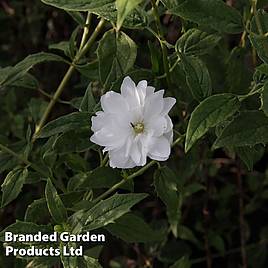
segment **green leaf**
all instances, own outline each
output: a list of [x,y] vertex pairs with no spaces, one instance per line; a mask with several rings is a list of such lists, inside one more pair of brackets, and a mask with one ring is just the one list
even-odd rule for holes
[[262,109],[266,116],[268,116],[268,83],[267,81],[264,85],[263,89],[261,93],[261,109]]
[[228,146],[253,146],[260,143],[266,144],[268,141],[268,119],[263,112],[259,111],[243,111],[229,124],[225,128],[215,142],[213,146],[214,149],[221,147]]
[[241,16],[239,12],[233,8],[227,5],[221,0],[161,0],[167,6],[169,13],[176,15],[184,19],[189,20],[198,24],[210,27],[220,32],[233,33],[239,33],[243,31],[243,25]]
[[154,178],[154,184],[157,194],[166,206],[167,210],[167,214],[171,229],[175,237],[177,237],[177,231],[180,218],[181,214],[180,209],[180,200],[176,182],[171,178],[174,176],[172,171],[169,168],[166,167],[159,169],[155,171]]
[[96,105],[96,102],[92,93],[92,84],[90,83],[87,88],[84,96],[81,102],[79,110],[82,112],[93,112]]
[[266,36],[256,34],[251,32],[249,36],[250,36],[250,40],[253,46],[256,50],[261,60],[267,64],[268,62],[268,47],[267,43],[268,41],[268,37]]
[[3,207],[10,203],[12,201],[18,196],[21,191],[26,179],[28,175],[28,171],[26,167],[25,169],[18,167],[8,173],[2,185],[1,184],[2,192],[2,196],[1,207]]
[[53,230],[51,226],[47,225],[38,225],[31,222],[25,222],[17,220],[16,222],[10,225],[0,232],[0,241],[5,242],[5,232],[11,232],[14,234],[35,234],[39,232],[39,231],[43,233],[49,234],[53,232]]
[[61,244],[61,261],[63,265],[64,268],[77,268],[78,266],[78,260],[77,256],[67,256],[63,255],[63,247],[64,245],[67,249],[68,252],[70,247],[75,248],[77,248],[75,243],[73,242],[68,242],[70,243]]
[[100,77],[101,81],[105,87],[109,87],[111,84],[124,75],[132,68],[136,59],[137,51],[136,45],[132,39],[122,32],[116,33],[113,29],[104,34],[103,38],[100,40],[97,52],[99,63],[99,67]]
[[180,53],[180,57],[182,61],[184,70],[186,74],[186,81],[188,85],[191,90],[193,96],[196,100],[201,101],[211,95],[212,89],[210,76],[208,70],[206,66],[199,58],[193,57],[188,57]]
[[28,222],[40,223],[40,221],[44,221],[45,218],[49,217],[49,215],[50,215],[47,207],[46,200],[43,198],[35,200],[27,207],[27,209],[25,213],[24,220]]
[[[268,63],[268,47],[267,40],[268,42],[268,37],[264,35],[268,30],[268,26],[267,25],[268,21],[268,17],[267,13],[260,10],[259,10],[256,15],[252,18],[249,37],[252,44],[256,50],[260,59],[266,63]],[[257,28],[256,20],[256,16],[258,16],[259,25]]]
[[248,52],[246,48],[236,47],[234,48],[233,48],[227,59],[226,64],[226,72],[225,76],[226,78],[226,85],[225,85],[228,90],[229,93],[233,93],[239,95],[243,95],[248,93],[248,89],[250,88],[250,85],[252,78],[251,70],[246,66],[245,61],[246,56]]
[[48,208],[51,215],[53,219],[56,223],[64,223],[67,219],[67,211],[62,201],[52,183],[50,179],[48,179],[47,182],[45,190],[45,194]]
[[215,249],[219,251],[219,253],[223,256],[225,252],[225,243],[222,237],[218,234],[214,232],[210,232],[208,236],[208,238],[210,245],[214,247]]
[[172,268],[191,268],[191,262],[190,262],[188,257],[183,257],[177,261],[171,266],[169,267]]
[[[41,0],[46,4],[69,11],[88,11],[99,16],[104,18],[110,21],[115,24],[117,20],[117,11],[114,0],[75,0],[77,1],[69,0]],[[131,28],[136,28],[145,26],[146,22],[145,13],[140,9],[136,8],[130,12],[124,21],[123,26]],[[128,1],[131,2],[133,1]]]
[[81,64],[77,65],[75,65],[75,68],[84,76],[90,79],[90,81],[99,80],[99,68],[98,70],[99,65],[97,60],[93,60],[92,62],[89,62],[82,65]]
[[75,113],[68,114],[60,117],[50,122],[42,128],[39,135],[38,134],[38,138],[46,138],[56,134],[63,133],[68,132],[66,131],[81,129],[90,127],[90,115],[89,113],[81,112],[73,112]]
[[63,52],[64,52],[64,54],[68,56],[69,45],[69,41],[61,41],[61,42],[53,44],[50,44],[48,48],[51,49],[59,50]]
[[253,170],[253,167],[256,162],[260,160],[264,153],[265,149],[262,145],[258,144],[253,147],[252,146],[234,147],[235,151],[247,167],[249,171]]
[[[40,224],[40,223],[47,222],[47,220],[50,216],[49,209],[48,211],[47,203],[45,198],[41,198],[41,199],[34,200],[27,208],[24,219],[25,221],[32,222]],[[75,191],[69,191],[68,193],[59,195],[65,207],[71,207],[75,204],[80,200],[82,199],[84,192],[85,191],[79,191],[73,192]]]
[[[26,88],[33,89],[37,89],[39,85],[39,84],[36,78],[32,75],[28,73],[26,73],[26,74],[22,76],[18,79],[14,81],[7,85],[14,87]],[[0,71],[1,73],[1,68]]]
[[88,150],[94,147],[94,145],[89,139],[89,129],[82,129],[80,130],[71,130],[67,132],[62,134],[58,137],[53,145],[53,149],[56,153],[60,154],[64,154],[76,152],[83,152]]
[[137,243],[141,242],[143,243],[155,241],[161,241],[164,236],[163,232],[162,234],[158,231],[154,230],[141,218],[133,214],[129,213],[127,214],[126,214],[120,218],[114,223],[110,224],[104,228],[107,230],[113,235],[129,243]]
[[[70,179],[68,183],[68,190],[85,189],[92,189],[109,188],[111,187],[122,179],[120,171],[118,169],[114,169],[110,167],[99,167],[89,172],[83,173],[78,174]],[[127,182],[119,188],[124,189],[131,191],[133,190],[132,184]]]
[[83,15],[79,12],[77,11],[66,11],[80,26],[84,26],[85,23]]
[[130,208],[139,202],[147,196],[147,194],[115,194],[109,198],[98,203],[86,212],[84,214],[81,223],[84,231],[88,231],[100,228],[112,223],[119,218],[129,211]]
[[216,46],[219,41],[221,37],[215,34],[204,32],[198,29],[194,28],[190,29],[179,38],[176,43],[176,50],[183,54],[187,56],[198,56],[203,55],[207,53]]
[[17,80],[22,78],[34,65],[44,62],[49,61],[65,61],[63,58],[57,55],[49,53],[41,52],[40,53],[34,54],[28,56],[23,60],[15,65],[14,67],[8,67],[1,69],[0,70],[0,86],[5,86],[9,85],[13,83]]
[[197,245],[201,245],[202,247],[202,245],[198,240],[192,231],[192,230],[185,226],[181,225],[179,226],[178,227],[178,237],[183,240],[187,240],[192,242],[196,244]]
[[187,197],[193,195],[193,194],[202,190],[205,190],[206,189],[203,185],[199,183],[194,182],[190,184],[184,187],[186,188],[183,189],[183,193],[184,197]]
[[128,16],[130,12],[136,8],[142,1],[143,0],[130,0],[132,1],[124,0],[116,0],[117,16],[117,32],[120,29],[123,23],[123,22],[127,16]]
[[240,105],[238,98],[232,94],[225,93],[221,94],[214,95],[206,99],[199,104],[195,109],[192,114],[188,125],[186,134],[185,151],[188,152],[197,140],[201,138],[209,129],[209,128],[214,127],[231,116],[239,109]]
[[83,260],[84,266],[82,267],[89,268],[101,268],[103,267],[99,264],[98,260],[85,255],[84,257],[83,255]]

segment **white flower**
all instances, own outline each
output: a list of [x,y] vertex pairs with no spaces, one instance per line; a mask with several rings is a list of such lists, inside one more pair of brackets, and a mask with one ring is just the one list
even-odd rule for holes
[[109,155],[109,163],[112,168],[131,168],[137,166],[142,166],[146,164],[147,156],[152,159],[160,161],[166,161],[170,154],[170,148],[173,138],[173,125],[168,113],[177,100],[171,97],[163,98],[164,90],[154,92],[155,88],[147,85],[147,81],[143,80],[139,82],[137,87],[130,77],[126,77],[121,86],[121,94],[110,91],[101,97],[101,104],[103,111],[97,112],[96,116],[92,117],[92,130],[94,133],[89,140],[104,147],[104,151],[108,151]]

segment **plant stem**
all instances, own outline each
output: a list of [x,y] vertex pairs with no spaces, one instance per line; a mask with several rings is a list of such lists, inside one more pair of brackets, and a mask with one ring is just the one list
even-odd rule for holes
[[91,18],[92,16],[90,12],[88,12],[87,15],[86,22],[85,24],[83,33],[81,41],[79,50],[81,50],[85,44],[85,42],[86,42],[89,31],[89,29]]
[[33,144],[37,137],[39,132],[46,122],[54,106],[58,99],[61,95],[66,85],[69,81],[75,69],[75,65],[86,53],[91,47],[93,44],[96,38],[100,32],[104,24],[105,20],[102,18],[99,22],[97,26],[89,39],[84,46],[80,49],[72,62],[71,66],[69,68],[63,78],[46,109],[38,125],[36,125],[35,132],[32,139]]
[[[114,185],[109,189],[95,199],[94,202],[96,203],[103,199],[119,188],[128,181],[135,178],[136,177],[143,174],[145,171],[158,162],[154,160],[151,161],[143,167],[137,171],[133,173],[125,178],[124,178],[116,184]],[[183,140],[184,136],[183,134],[182,136],[178,138],[172,143],[172,147],[174,146]]]
[[1,150],[13,156],[23,163],[27,166],[29,166],[34,170],[46,178],[50,177],[53,183],[60,189],[64,192],[66,191],[66,189],[64,185],[61,180],[58,182],[53,176],[48,174],[47,172],[42,169],[37,165],[31,162],[30,161],[19,154],[18,154],[12,150],[5,146],[1,144],[0,145],[0,150]]
[[164,38],[163,29],[162,31],[161,22],[159,16],[158,8],[156,4],[155,0],[151,0],[152,5],[153,9],[153,13],[156,21],[156,25],[159,37],[160,47],[161,45],[162,56],[164,67],[165,72],[166,76],[167,83],[169,88],[171,89],[171,82],[170,78],[169,65],[168,58],[167,49],[163,42]]
[[127,177],[121,180],[121,181],[114,185],[108,190],[95,199],[94,202],[96,202],[96,203],[103,199],[113,192],[119,188],[128,181],[142,174],[149,168],[157,162],[157,161],[154,160],[150,162],[142,168],[136,172],[135,172]]
[[244,48],[246,44],[246,40],[247,30],[250,24],[250,22],[254,12],[253,9],[253,1],[252,3],[249,16],[248,17],[246,20],[246,23],[245,28],[243,32],[240,40],[240,44],[242,48]]
[[33,163],[29,161],[29,160],[18,154],[12,150],[5,146],[1,144],[0,145],[0,149],[5,152],[13,156],[26,165],[30,166],[36,171],[39,173],[40,173],[46,177],[48,177],[48,174],[43,170]]
[[252,4],[253,12],[255,19],[256,25],[258,29],[260,35],[264,35],[264,34],[261,23],[257,10],[257,0],[252,0]]
[[103,159],[102,158],[100,166],[103,167],[105,166],[108,161],[109,157],[108,152]]

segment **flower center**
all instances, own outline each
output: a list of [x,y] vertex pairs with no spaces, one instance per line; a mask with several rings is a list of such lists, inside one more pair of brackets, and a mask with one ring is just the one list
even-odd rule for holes
[[140,122],[133,124],[131,122],[131,124],[133,128],[135,133],[138,134],[142,133],[144,130],[144,124]]

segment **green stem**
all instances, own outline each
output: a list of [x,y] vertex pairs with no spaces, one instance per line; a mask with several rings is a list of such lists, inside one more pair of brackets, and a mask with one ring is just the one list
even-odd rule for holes
[[109,157],[108,152],[103,159],[101,161],[101,166],[100,164],[101,167],[105,166],[108,161]]
[[104,24],[105,20],[101,19],[98,24],[91,36],[85,45],[78,52],[73,61],[71,65],[67,71],[61,82],[53,96],[44,113],[38,125],[36,125],[35,133],[34,133],[32,141],[33,142],[35,141],[37,137],[39,132],[46,122],[54,106],[58,99],[61,95],[66,85],[69,81],[75,69],[74,65],[84,56],[91,47],[93,44],[96,38],[100,32]]
[[0,149],[5,152],[13,156],[23,163],[28,166],[31,166],[34,170],[43,175],[46,177],[49,175],[43,170],[39,167],[33,163],[29,161],[29,160],[18,154],[12,150],[5,146],[1,144],[0,145]]
[[50,177],[54,184],[65,193],[66,189],[63,183],[62,182],[58,182],[51,174],[49,177],[49,175],[46,171],[42,170],[39,166],[31,162],[30,161],[19,154],[18,154],[12,150],[5,146],[1,144],[0,145],[0,150],[1,150],[13,156],[19,160],[19,161],[23,163],[27,166],[29,166],[34,170],[46,178]]
[[96,203],[103,199],[109,195],[113,192],[115,191],[128,181],[142,174],[149,168],[156,163],[158,162],[154,160],[150,162],[142,168],[136,172],[135,172],[127,177],[122,179],[121,181],[114,185],[108,190],[95,199],[94,202]]
[[171,88],[171,83],[169,70],[169,66],[167,49],[163,41],[164,41],[164,34],[161,26],[161,22],[159,16],[158,8],[156,4],[155,0],[151,0],[152,5],[153,9],[153,13],[156,21],[156,25],[159,37],[160,47],[161,45],[162,56],[167,83],[169,88]]
[[[114,185],[109,189],[95,199],[94,202],[96,203],[103,199],[115,191],[123,185],[128,181],[133,179],[136,177],[141,175],[152,166],[155,164],[159,163],[158,162],[154,160],[151,161],[143,167],[137,171],[128,176],[124,178],[116,184]],[[172,147],[173,147],[184,139],[184,135],[183,135],[178,138],[172,143]]]
[[255,19],[256,25],[260,34],[260,35],[264,35],[264,34],[261,23],[257,10],[257,0],[252,0],[252,4],[253,12]]
[[81,41],[79,50],[81,50],[85,44],[86,41],[88,36],[90,23],[91,19],[92,16],[90,12],[88,12],[87,15],[86,22],[85,24],[83,33]]

